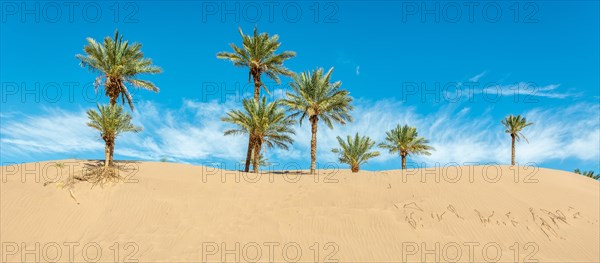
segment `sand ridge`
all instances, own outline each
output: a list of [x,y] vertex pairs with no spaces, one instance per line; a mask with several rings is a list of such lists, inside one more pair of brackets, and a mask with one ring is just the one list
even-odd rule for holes
[[422,262],[448,261],[471,262],[526,262],[533,259],[542,262],[600,262],[600,182],[568,172],[539,168],[500,166],[465,166],[461,167],[352,173],[348,170],[320,170],[318,177],[296,171],[251,174],[183,164],[144,162],[121,163],[128,166],[128,182],[112,186],[91,188],[87,182],[76,183],[71,192],[46,181],[73,167],[80,170],[86,161],[64,160],[64,168],[55,167],[52,161],[17,167],[3,166],[0,194],[2,261],[12,262],[29,261],[113,261],[126,262],[136,259],[140,262],[256,261],[265,262]]

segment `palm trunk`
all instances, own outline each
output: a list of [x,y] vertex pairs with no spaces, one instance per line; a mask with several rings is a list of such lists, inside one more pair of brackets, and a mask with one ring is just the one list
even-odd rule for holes
[[249,136],[249,140],[248,144],[246,160],[245,163],[244,172],[249,172],[250,164],[252,156],[253,149],[251,148],[253,147],[252,142],[252,136]]
[[109,98],[110,102],[111,107],[112,106],[116,105],[117,100],[118,96],[112,96],[112,94]]
[[[260,88],[262,85],[260,77],[260,72],[259,72],[255,70],[251,69],[250,74],[252,75],[254,82],[254,100],[259,103],[260,95]],[[251,135],[249,138],[246,160],[244,172],[249,172],[250,165],[250,161],[253,154],[253,148],[255,148],[255,145],[253,145],[253,139]],[[256,168],[253,169],[256,170]]]
[[402,170],[405,170],[406,168],[406,155],[401,155],[402,163]]
[[112,82],[110,77],[108,77],[106,78],[105,89],[106,94],[109,98],[110,104],[112,106],[116,105],[119,94],[119,93],[114,91],[119,90],[114,87],[114,83]]
[[352,166],[351,169],[352,172],[355,173],[359,172],[359,168],[360,169],[358,165],[354,165],[356,166]]
[[515,137],[512,133],[511,135],[511,148],[512,152],[511,157],[511,165],[515,166]]
[[110,147],[109,142],[106,142],[105,149],[105,158],[104,167],[107,168],[109,167],[110,161]]
[[111,167],[114,163],[114,154],[115,142],[113,142],[115,141],[111,142],[110,147],[109,164]]
[[262,143],[258,140],[254,140],[254,148],[253,167],[253,171],[254,173],[258,173],[259,169],[260,154]]
[[261,81],[260,72],[253,70],[251,70],[251,73],[253,77],[254,81],[254,100],[258,102],[260,98],[260,89],[262,85]]
[[310,116],[311,128],[312,135],[311,142],[311,160],[310,173],[312,174],[316,174],[316,157],[317,137],[317,127],[318,117],[316,116],[312,116],[311,118]]

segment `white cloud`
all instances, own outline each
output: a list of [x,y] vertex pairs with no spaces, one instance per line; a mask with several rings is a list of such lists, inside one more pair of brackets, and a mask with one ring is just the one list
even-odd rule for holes
[[[429,139],[435,149],[430,156],[418,156],[410,159],[417,162],[425,162],[429,165],[440,163],[492,162],[507,163],[510,159],[510,138],[504,132],[499,119],[493,118],[489,112],[474,111],[457,104],[451,104],[428,114],[419,114],[415,108],[393,100],[373,100],[355,99],[353,115],[356,121],[344,126],[335,124],[333,131],[320,122],[318,129],[318,161],[323,162],[335,162],[337,157],[329,150],[338,146],[336,136],[344,137],[358,132],[380,142],[385,138],[385,132],[400,124],[416,126],[420,134]],[[167,159],[180,162],[197,162],[225,160],[237,163],[245,157],[247,142],[246,136],[224,136],[222,132],[230,126],[219,119],[230,109],[239,107],[239,102],[234,100],[202,102],[184,100],[181,109],[170,109],[148,102],[138,104],[134,117],[136,124],[144,127],[144,131],[137,134],[125,134],[117,140],[116,155],[149,160]],[[517,161],[538,163],[569,158],[574,158],[585,161],[596,161],[600,156],[600,122],[598,118],[600,107],[596,104],[585,104],[581,103],[565,108],[537,108],[521,114],[536,124],[523,132],[530,142],[518,142]],[[55,154],[57,159],[70,157],[74,153],[102,153],[103,145],[96,131],[86,126],[87,119],[83,110],[71,112],[59,109],[44,108],[42,114],[34,116],[3,114],[1,127],[2,157],[16,157],[32,154]],[[271,162],[308,162],[310,149],[310,126],[306,119],[302,126],[296,127],[295,142],[289,151],[276,149],[266,151]],[[397,163],[399,158],[380,149],[383,155],[369,162],[374,164]]]
[[487,71],[485,71],[481,72],[481,73],[474,76],[470,78],[469,79],[470,82],[478,82],[481,78],[487,74]]
[[1,116],[3,125],[0,128],[3,158],[9,154],[19,156],[27,155],[33,153],[58,153],[62,154],[74,152],[82,152],[101,149],[103,144],[99,140],[99,135],[86,125],[88,120],[84,111],[70,112],[56,108],[43,108],[44,113],[37,116],[25,116],[18,114],[4,114]]
[[524,100],[529,100],[533,97],[543,97],[548,98],[563,99],[574,96],[579,95],[574,93],[570,93],[558,92],[557,89],[561,86],[558,84],[551,84],[544,86],[539,86],[534,83],[526,82],[519,82],[519,83],[507,85],[490,85],[480,91],[484,93],[490,94],[490,96],[498,94],[504,96],[511,96],[522,95]]

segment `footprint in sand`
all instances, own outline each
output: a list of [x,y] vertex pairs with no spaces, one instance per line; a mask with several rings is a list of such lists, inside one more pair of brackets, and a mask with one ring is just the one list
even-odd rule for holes
[[477,213],[477,214],[479,218],[481,223],[485,225],[486,223],[490,223],[491,218],[494,215],[495,211],[491,211],[493,212],[488,216],[486,217],[482,216],[481,212],[480,212],[476,209],[473,210]]
[[452,204],[448,204],[450,205],[447,208],[447,210],[454,214],[456,217],[461,219],[464,220],[464,218],[459,215],[455,208]]

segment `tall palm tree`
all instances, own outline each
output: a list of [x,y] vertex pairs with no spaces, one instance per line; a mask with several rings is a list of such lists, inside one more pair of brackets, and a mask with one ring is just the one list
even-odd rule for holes
[[336,122],[342,125],[352,121],[352,117],[349,113],[353,108],[350,104],[352,101],[348,91],[341,89],[341,81],[331,83],[330,80],[333,68],[325,73],[321,67],[311,72],[302,73],[293,77],[293,81],[290,85],[293,92],[286,92],[286,99],[282,101],[292,112],[291,116],[295,117],[299,116],[301,126],[303,118],[308,118],[311,124],[311,131],[312,135],[311,142],[311,174],[315,174],[316,170],[317,125],[319,120],[322,120],[329,128],[333,128],[332,122]]
[[381,154],[377,151],[370,151],[376,142],[365,136],[359,136],[357,132],[353,139],[349,134],[347,137],[345,142],[341,137],[337,136],[340,148],[336,148],[332,149],[332,152],[338,154],[340,162],[348,164],[351,166],[351,171],[354,173],[358,172],[361,164],[366,163],[370,159],[378,156]]
[[[259,168],[259,164],[262,146],[265,145],[269,148],[278,147],[284,149],[288,149],[288,144],[294,143],[290,135],[295,134],[293,126],[297,121],[286,115],[279,102],[267,103],[264,96],[260,102],[249,99],[243,99],[243,107],[244,111],[238,110],[234,110],[227,113],[227,116],[222,118],[222,121],[235,124],[238,128],[226,130],[224,134],[227,135],[248,134],[253,148],[253,172],[257,173]],[[245,172],[249,170],[249,166],[245,166]]]
[[87,111],[87,115],[90,121],[86,125],[100,131],[102,140],[105,142],[105,169],[113,165],[114,148],[116,139],[121,133],[128,132],[138,132],[143,131],[141,127],[134,126],[131,122],[131,116],[127,113],[123,111],[123,107],[119,105],[97,105],[98,111],[97,111],[91,109]]
[[85,55],[77,54],[75,58],[79,59],[82,67],[86,67],[91,71],[98,74],[95,83],[96,92],[100,85],[104,85],[106,95],[109,97],[111,105],[115,105],[119,96],[121,96],[123,104],[127,101],[133,111],[133,106],[132,97],[126,84],[136,87],[157,92],[159,90],[152,82],[137,78],[141,74],[153,74],[162,72],[162,69],[152,64],[152,60],[145,57],[141,50],[142,45],[138,43],[131,44],[127,41],[123,41],[123,36],[120,36],[117,29],[113,38],[105,37],[102,45],[92,38],[87,38],[88,45],[84,47]]
[[419,136],[416,128],[406,125],[402,126],[398,123],[397,127],[387,132],[385,142],[378,144],[380,148],[388,149],[390,153],[398,153],[402,160],[402,169],[406,169],[406,158],[410,155],[431,155],[430,151],[435,149],[427,144],[430,142],[424,138]]
[[511,165],[515,166],[515,142],[520,140],[521,136],[528,143],[527,138],[523,135],[521,131],[526,127],[533,125],[533,123],[527,122],[526,118],[519,115],[515,116],[511,114],[501,121],[501,122],[506,128],[505,132],[510,134],[511,138]]
[[[262,86],[268,93],[268,89],[261,80],[262,73],[279,84],[280,82],[280,76],[291,76],[295,74],[283,66],[284,61],[289,59],[295,57],[296,53],[292,51],[285,51],[279,54],[275,54],[281,44],[278,35],[273,35],[271,38],[268,33],[259,33],[256,26],[252,35],[245,35],[240,27],[239,32],[242,38],[242,47],[239,47],[232,43],[230,45],[234,52],[233,53],[225,52],[219,52],[216,58],[230,60],[235,66],[249,68],[248,82],[252,78],[254,82],[254,100],[258,102],[260,97],[260,90]],[[249,140],[245,166],[248,167],[251,159],[253,146]]]

